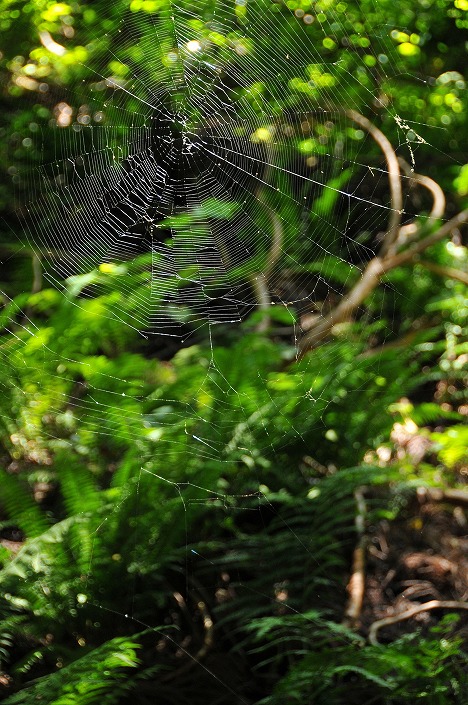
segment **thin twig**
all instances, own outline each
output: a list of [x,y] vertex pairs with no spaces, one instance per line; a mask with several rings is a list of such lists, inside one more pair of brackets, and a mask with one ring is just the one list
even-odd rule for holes
[[468,273],[458,269],[439,265],[426,260],[419,259],[418,263],[425,268],[443,277],[454,279],[468,285]]
[[202,615],[204,628],[204,639],[202,647],[198,651],[195,656],[195,660],[198,662],[202,660],[213,646],[214,642],[214,624],[212,619],[204,602],[199,601],[197,606]]
[[33,282],[32,287],[32,293],[34,294],[39,292],[42,288],[42,264],[41,255],[34,253],[32,256]]
[[373,622],[369,630],[368,639],[371,644],[378,645],[377,633],[381,628],[405,621],[425,611],[437,609],[464,610],[468,610],[468,602],[454,601],[446,601],[432,600],[426,603],[418,605],[394,616],[381,619]]
[[365,588],[365,563],[367,543],[367,539],[365,535],[366,505],[362,489],[360,488],[354,492],[357,507],[357,511],[355,519],[355,526],[358,537],[358,541],[353,554],[352,574],[347,587],[349,598],[344,615],[343,624],[348,627],[354,629],[358,628],[364,596]]
[[268,329],[270,325],[270,318],[266,312],[269,310],[271,302],[270,297],[267,280],[265,274],[261,273],[253,274],[250,279],[254,293],[258,308],[260,311],[264,311],[265,313],[262,319],[255,328],[256,332],[261,333],[265,333]]
[[[442,218],[445,212],[446,201],[444,193],[438,183],[429,177],[413,172],[409,164],[403,159],[399,157],[399,163],[406,175],[410,178],[410,182],[412,181],[422,186],[432,195],[432,206],[425,225],[427,226]],[[421,229],[414,221],[401,227],[395,244],[406,246],[417,238]]]
[[403,171],[410,181],[413,181],[427,189],[431,194],[433,202],[429,216],[430,219],[437,220],[443,217],[445,210],[446,201],[444,192],[438,183],[430,177],[414,172],[412,168],[403,158],[399,157],[398,160]]
[[422,325],[418,328],[410,331],[402,337],[392,341],[366,350],[359,355],[359,358],[365,358],[377,355],[381,355],[391,350],[395,350],[408,347],[420,333],[430,327],[426,322],[426,325]]
[[171,681],[186,673],[203,660],[214,645],[214,624],[205,603],[201,600],[196,604],[203,618],[204,634],[204,638],[203,643],[199,650],[195,654],[190,656],[190,660],[185,662],[176,670],[162,677],[162,681],[166,682]]
[[366,130],[376,142],[384,154],[387,164],[390,191],[391,207],[389,220],[385,237],[382,244],[380,255],[382,257],[386,255],[392,248],[397,239],[401,222],[401,218],[403,211],[403,199],[400,170],[398,159],[391,143],[381,130],[380,130],[369,120],[361,114],[353,110],[347,110],[346,115],[357,124]]
[[[271,303],[270,294],[268,284],[268,278],[274,268],[282,253],[283,241],[284,236],[282,223],[275,211],[268,204],[265,199],[263,190],[261,188],[257,195],[257,199],[264,207],[268,214],[272,224],[272,238],[265,265],[263,272],[253,274],[250,279],[258,306],[260,311],[265,311],[269,310]],[[263,333],[267,331],[271,322],[269,317],[266,313],[256,328],[256,332]],[[269,165],[274,162],[271,148],[267,147],[267,151],[269,155],[267,159]],[[271,166],[268,166],[264,176],[264,180],[266,183]]]
[[265,276],[268,277],[272,271],[276,263],[279,259],[282,253],[283,241],[283,227],[281,222],[275,211],[267,206],[269,214],[271,219],[273,232],[271,246],[268,255],[264,272]]

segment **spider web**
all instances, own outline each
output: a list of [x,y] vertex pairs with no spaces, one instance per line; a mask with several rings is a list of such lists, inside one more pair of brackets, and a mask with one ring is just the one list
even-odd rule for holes
[[[55,142],[56,160],[40,167],[33,175],[34,199],[27,209],[26,227],[32,242],[43,247],[46,277],[60,288],[62,279],[85,274],[88,295],[105,288],[105,274],[123,262],[131,263],[144,252],[152,253],[148,287],[139,291],[139,298],[126,322],[149,334],[187,336],[186,324],[239,322],[260,302],[266,281],[274,303],[294,303],[299,311],[310,309],[315,293],[287,292],[281,284],[277,264],[293,270],[301,290],[301,262],[319,261],[333,253],[336,267],[352,270],[350,259],[371,259],[372,243],[360,245],[353,240],[356,229],[374,231],[380,223],[383,229],[390,207],[386,190],[376,195],[386,170],[377,168],[372,174],[372,183],[360,188],[365,176],[356,160],[356,140],[363,140],[364,132],[350,128],[338,106],[354,107],[360,80],[347,71],[349,83],[344,87],[342,67],[319,56],[306,30],[316,16],[299,12],[286,25],[278,4],[251,3],[244,18],[245,3],[193,4],[189,7],[162,6],[156,14],[129,11],[111,40],[101,36],[80,89],[84,101],[77,111],[64,100],[56,105],[56,126],[43,138]],[[273,63],[269,59],[269,37],[281,37]],[[122,295],[133,295],[122,270]],[[291,93],[290,108],[281,100],[288,89]],[[321,25],[325,39],[330,32],[329,20]],[[369,92],[369,100],[381,108],[378,97]],[[326,198],[336,202],[331,212]]]
[[[44,278],[87,314],[86,301],[116,288],[121,295],[100,314],[106,335],[106,318],[116,319],[145,338],[174,338],[185,346],[208,338],[210,352],[197,360],[197,348],[179,351],[179,373],[186,360],[199,365],[198,383],[184,402],[153,392],[147,414],[136,411],[131,401],[146,399],[147,385],[131,373],[116,377],[76,359],[57,359],[57,378],[71,382],[68,392],[48,390],[50,416],[77,415],[82,437],[124,434],[140,453],[142,432],[154,445],[125,470],[144,494],[156,485],[182,507],[186,527],[196,506],[215,503],[225,511],[276,509],[269,497],[267,463],[250,455],[249,428],[266,422],[259,444],[274,457],[295,438],[306,447],[332,399],[345,388],[349,365],[333,355],[302,362],[288,387],[281,372],[258,371],[247,341],[243,351],[248,369],[242,386],[225,353],[212,341],[228,327],[237,328],[259,309],[255,323],[274,320],[291,342],[288,359],[294,359],[300,327],[325,315],[359,274],[357,265],[371,260],[381,243],[375,233],[384,232],[392,212],[386,163],[381,154],[369,162],[370,139],[340,107],[360,109],[364,80],[351,66],[363,62],[363,53],[351,51],[350,70],[326,56],[327,40],[337,32],[352,47],[346,12],[327,7],[327,15],[270,2],[159,3],[153,12],[144,11],[145,3],[135,0],[123,17],[114,18],[109,7],[96,5],[96,15],[113,26],[104,36],[97,36],[88,57],[82,59],[86,77],[73,91],[82,98],[79,107],[63,97],[56,103],[54,119],[42,136],[47,155],[54,148],[55,158],[30,171],[30,200],[21,213],[26,238],[41,257]],[[42,340],[34,322],[14,309],[8,313],[20,328],[13,356],[29,366],[28,354],[41,348],[47,367],[56,354],[52,343]],[[236,496],[209,479],[212,468],[233,459],[253,469],[252,493]],[[398,68],[386,51],[387,26],[366,50],[385,78]],[[367,105],[384,114],[391,114],[377,91],[366,87]],[[183,535],[189,574],[191,559],[206,560],[193,548],[198,537]],[[138,531],[141,506],[136,503],[133,528],[135,545],[151,542]],[[206,475],[195,483],[189,467],[192,462],[205,462]],[[410,127],[396,115],[402,145],[408,150]],[[167,470],[161,465],[180,462],[182,445],[188,469]],[[324,43],[319,51],[312,40],[320,23]],[[326,388],[331,363],[336,361],[337,379]],[[127,614],[118,616],[133,620],[136,585]],[[294,423],[284,409],[289,402],[297,405]],[[91,555],[86,575],[92,586],[94,559]],[[184,442],[170,433],[184,424]],[[210,398],[224,398],[213,415]],[[306,557],[317,562],[313,549],[303,546]],[[424,140],[415,138],[410,160]],[[284,577],[278,567],[278,595]],[[36,384],[41,388],[41,370],[38,366]],[[291,526],[291,538],[302,542]],[[150,620],[134,619],[151,628]],[[21,390],[21,399],[33,397]]]

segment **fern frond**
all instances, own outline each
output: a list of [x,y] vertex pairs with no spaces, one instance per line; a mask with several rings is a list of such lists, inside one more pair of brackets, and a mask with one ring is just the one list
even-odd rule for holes
[[117,703],[126,686],[126,681],[130,671],[139,665],[137,654],[140,644],[133,639],[126,637],[118,637],[109,641],[56,672],[37,680],[4,701],[6,705],[31,705],[39,701],[52,705],[111,705]]
[[9,516],[28,537],[35,537],[41,534],[48,529],[48,523],[46,517],[39,507],[26,487],[16,475],[12,475],[0,468],[0,484],[2,489],[0,498],[0,502],[4,507]]

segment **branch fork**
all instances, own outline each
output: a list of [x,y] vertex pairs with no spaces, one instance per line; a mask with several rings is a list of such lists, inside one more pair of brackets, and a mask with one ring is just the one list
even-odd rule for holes
[[[442,225],[433,229],[443,216],[445,209],[445,197],[441,188],[434,180],[426,176],[414,173],[405,160],[398,159],[389,140],[372,122],[356,111],[347,110],[347,117],[366,130],[379,146],[385,157],[387,164],[391,203],[391,210],[386,232],[379,253],[365,267],[361,278],[334,309],[305,333],[299,343],[299,358],[314,348],[331,333],[334,326],[345,321],[352,320],[354,313],[364,301],[378,286],[383,276],[397,267],[412,263],[428,248],[449,235],[468,220],[468,208],[463,210]],[[432,206],[428,217],[424,224],[417,223],[401,224],[401,217],[403,213],[402,179],[400,167],[404,170],[410,179],[427,190],[432,198]],[[447,274],[446,270],[437,269],[436,273]],[[457,275],[456,279],[465,280]],[[429,265],[428,269],[436,270]]]

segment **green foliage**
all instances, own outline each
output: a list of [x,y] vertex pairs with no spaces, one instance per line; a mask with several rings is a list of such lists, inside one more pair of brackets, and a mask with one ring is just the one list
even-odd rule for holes
[[[295,618],[273,621],[263,626],[262,635],[277,640],[280,632],[290,626],[293,630],[301,632],[302,646],[305,656],[276,687],[273,695],[261,701],[265,705],[283,703],[286,696],[292,703],[304,702],[304,698],[309,697],[318,705],[328,703],[340,705],[345,698],[347,703],[360,703],[371,697],[373,702],[389,705],[402,705],[416,698],[422,702],[444,705],[454,702],[462,702],[467,682],[463,667],[466,656],[460,650],[460,641],[447,638],[441,627],[424,639],[415,634],[400,638],[388,646],[366,646],[351,632],[319,619],[314,615],[303,614]],[[309,638],[313,627],[314,639]],[[450,634],[450,627],[447,623],[446,630]]]
[[21,692],[4,700],[7,705],[18,705],[45,700],[51,705],[96,705],[100,703],[112,704],[120,702],[122,696],[127,689],[126,682],[130,669],[138,667],[137,651],[140,645],[133,639],[121,637],[110,640],[100,647],[74,661],[68,666],[61,667],[54,675],[40,679]]
[[[11,302],[3,314],[16,321],[13,334],[3,334],[3,438],[17,469],[2,470],[4,526],[22,529],[28,539],[16,556],[5,555],[0,580],[2,591],[2,660],[18,692],[10,702],[34,702],[39,692],[52,692],[56,702],[139,702],[141,683],[147,679],[164,689],[163,702],[180,703],[181,693],[163,687],[165,671],[178,668],[170,654],[157,656],[133,627],[169,625],[168,652],[184,642],[188,626],[175,620],[172,593],[183,592],[190,611],[200,598],[197,585],[217,585],[220,573],[232,576],[224,602],[207,598],[217,629],[235,639],[225,658],[247,658],[268,702],[280,702],[286,692],[300,701],[313,695],[317,702],[338,702],[345,695],[360,702],[372,693],[377,702],[398,704],[413,696],[446,704],[464,689],[458,637],[404,639],[383,647],[364,646],[361,638],[340,626],[351,554],[355,539],[355,491],[364,485],[376,491],[368,503],[369,521],[395,520],[410,497],[415,477],[429,478],[409,462],[379,467],[361,461],[388,441],[395,418],[419,426],[447,423],[448,429],[429,434],[440,460],[455,472],[462,455],[464,431],[459,413],[432,401],[413,404],[401,397],[450,377],[456,388],[464,374],[457,359],[464,354],[460,313],[461,289],[441,288],[428,297],[433,281],[429,275],[419,287],[405,288],[407,311],[424,293],[437,318],[404,348],[369,350],[365,342],[387,324],[359,322],[336,331],[334,339],[300,361],[291,361],[291,345],[254,332],[255,317],[231,333],[178,350],[167,363],[148,355],[137,334],[120,320],[135,307],[133,298],[120,295],[120,274],[111,269],[91,275],[101,278],[106,290],[90,299],[81,294],[90,281],[68,281],[66,297],[49,289]],[[38,480],[56,495],[50,509],[31,497]],[[203,701],[204,683],[195,694],[192,680],[180,685],[189,702]],[[290,325],[290,310],[282,306],[278,325]],[[222,675],[218,691],[231,703]],[[23,325],[21,307],[28,306],[28,326]],[[135,643],[140,645],[141,664],[135,659]],[[433,673],[429,690],[424,672]],[[117,300],[121,319],[112,315]],[[404,278],[393,285],[405,287]]]
[[468,427],[464,426],[456,426],[444,432],[436,433],[431,434],[431,438],[437,445],[437,452],[439,459],[449,468],[453,468],[456,464],[467,460],[468,438]]
[[[5,682],[6,705],[93,705],[199,704],[284,703],[403,705],[414,700],[436,705],[462,704],[467,682],[461,631],[449,618],[418,632],[407,622],[408,635],[375,647],[342,623],[356,534],[356,492],[366,494],[366,532],[401,521],[419,484],[465,486],[462,465],[466,456],[466,285],[449,271],[466,269],[467,249],[457,241],[436,243],[413,268],[395,268],[365,301],[354,321],[335,325],[328,340],[301,359],[296,359],[296,336],[306,314],[325,316],[356,282],[377,248],[388,212],[368,217],[369,194],[383,204],[382,170],[366,167],[364,154],[380,164],[379,147],[343,116],[343,108],[361,109],[382,129],[404,158],[448,190],[448,213],[467,205],[465,43],[466,0],[350,2],[178,2],[138,0],[101,3],[4,0],[0,8],[1,135],[0,170],[2,308],[0,312],[0,542],[0,683]],[[144,85],[165,84],[181,69],[172,38],[176,10],[178,32],[210,48],[237,80],[222,84],[236,108],[238,128],[249,114],[270,121],[253,132],[251,141],[280,167],[267,175],[268,200],[260,190],[247,206],[258,235],[242,262],[230,263],[228,250],[221,252],[228,284],[252,289],[252,274],[265,271],[276,229],[282,231],[282,254],[271,265],[276,284],[270,307],[246,316],[240,325],[205,326],[183,292],[206,275],[203,262],[184,262],[161,281],[152,270],[165,262],[160,254],[144,252],[125,261],[103,261],[50,288],[33,280],[33,268],[53,255],[20,233],[13,213],[39,184],[28,181],[32,166],[54,162],[56,137],[68,139],[56,119],[65,95],[76,128],[92,89],[95,102],[90,121],[106,128],[106,149],[124,159],[128,143],[118,111],[139,116],[139,107],[129,90],[114,102],[115,84],[132,74]],[[185,244],[195,235],[204,243],[209,224],[226,227],[244,210],[240,202],[210,196],[185,211],[162,217],[156,228],[163,242],[169,229]],[[154,312],[172,331],[187,326],[183,343],[143,335]],[[408,191],[409,212],[429,213],[429,203],[418,189]],[[118,60],[112,55],[122,21],[140,43],[124,40]],[[287,137],[287,129],[311,113],[300,136]],[[290,173],[291,155],[304,174],[301,187]],[[261,18],[262,32],[250,34],[248,17]],[[277,77],[280,53],[294,68]],[[86,154],[93,130],[82,130],[81,151]],[[305,42],[316,51],[314,64],[306,58]],[[189,120],[197,120],[197,105],[189,104]],[[305,213],[301,202],[312,194],[316,194]],[[275,136],[284,127],[286,150]],[[325,105],[327,120],[314,119]],[[349,194],[361,194],[351,210]]]
[[[426,382],[437,368],[418,372],[417,349],[441,348],[439,326],[396,359],[390,348],[376,357],[364,354],[363,336],[340,335],[304,360],[284,366],[289,347],[241,328],[228,345],[202,343],[178,351],[168,364],[135,352],[140,342],[113,319],[105,320],[109,335],[104,353],[78,290],[64,299],[46,290],[29,298],[29,315],[39,322],[34,336],[18,326],[11,356],[2,360],[10,383],[3,398],[5,409],[19,408],[20,414],[9,421],[19,476],[5,470],[2,504],[10,525],[22,527],[29,539],[0,573],[3,597],[2,658],[19,691],[6,702],[27,704],[46,691],[55,703],[138,702],[141,679],[158,680],[169,665],[152,653],[130,625],[166,625],[173,622],[172,592],[183,590],[179,577],[185,575],[197,601],[198,585],[216,585],[220,574],[232,575],[230,589],[235,596],[210,606],[218,630],[235,638],[232,654],[247,654],[269,703],[279,702],[287,692],[298,701],[313,694],[317,702],[338,702],[351,687],[356,703],[374,692],[377,702],[398,704],[413,696],[446,703],[464,688],[458,640],[450,636],[404,639],[383,647],[364,646],[361,638],[340,626],[349,561],[355,539],[355,491],[364,485],[376,489],[368,504],[368,522],[397,517],[408,496],[400,467],[362,464],[363,453],[387,441],[396,415],[422,425],[442,420],[457,424],[459,415],[430,402],[414,405],[400,401],[401,393]],[[30,493],[38,474],[31,466],[31,453],[47,462],[44,480],[59,493],[51,511],[40,507]],[[461,458],[455,448],[465,429],[457,425],[432,437],[450,468]],[[166,642],[171,649],[182,643],[186,625],[179,625]],[[16,400],[34,392],[36,404],[28,408]],[[110,306],[108,294],[93,300],[97,310]],[[167,689],[163,702],[177,703],[179,695]],[[390,485],[401,497],[395,504],[387,490]],[[137,644],[145,658],[140,665],[134,653]],[[40,319],[44,308],[48,313],[46,329]],[[429,691],[425,672],[433,673]],[[67,374],[56,375],[58,363]],[[34,365],[40,349],[40,368]],[[312,453],[312,465],[303,462]]]
[[29,493],[21,484],[21,480],[7,473],[3,470],[0,470],[0,479],[2,487],[2,501],[9,515],[19,528],[23,530],[28,537],[34,537],[43,533],[47,526],[47,522]]

